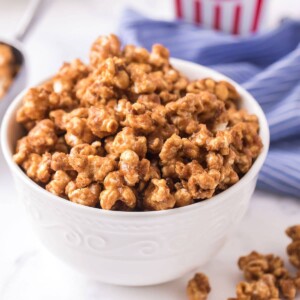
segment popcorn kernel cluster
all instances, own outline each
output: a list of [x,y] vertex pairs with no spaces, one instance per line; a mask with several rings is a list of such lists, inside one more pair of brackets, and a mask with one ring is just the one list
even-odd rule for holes
[[99,37],[91,47],[89,65],[85,64],[78,59],[64,64],[57,74],[46,82],[28,91],[17,114],[17,121],[25,127],[27,133],[17,143],[14,159],[23,169],[30,178],[53,194],[79,204],[110,210],[132,211],[161,210],[188,205],[212,197],[233,185],[249,170],[262,148],[257,117],[239,108],[240,96],[230,83],[223,81],[217,82],[209,78],[190,81],[170,64],[169,50],[160,45],[153,45],[150,53],[146,49],[128,45],[121,49],[120,41],[115,35]]

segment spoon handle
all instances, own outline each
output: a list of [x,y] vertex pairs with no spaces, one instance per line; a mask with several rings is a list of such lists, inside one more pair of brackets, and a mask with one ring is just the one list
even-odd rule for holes
[[24,14],[18,24],[14,36],[15,40],[22,41],[29,30],[34,21],[37,16],[37,12],[41,4],[41,0],[30,0],[28,7],[26,9]]

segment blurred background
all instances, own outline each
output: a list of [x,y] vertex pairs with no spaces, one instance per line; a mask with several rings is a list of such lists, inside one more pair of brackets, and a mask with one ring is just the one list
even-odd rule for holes
[[[120,18],[125,7],[130,7],[149,17],[158,19],[171,20],[175,18],[174,0],[111,0],[107,1],[103,0],[45,0],[39,14],[39,18],[26,37],[24,42],[29,58],[30,72],[29,83],[32,84],[38,81],[42,76],[54,73],[63,61],[68,61],[74,58],[79,57],[85,59],[87,58],[88,50],[92,42],[99,35],[113,32],[117,32]],[[16,27],[17,23],[28,4],[29,0],[0,0],[0,36],[12,36]],[[299,0],[270,0],[269,8],[265,16],[265,20],[266,29],[274,28],[282,19],[287,17],[300,19],[300,7]]]

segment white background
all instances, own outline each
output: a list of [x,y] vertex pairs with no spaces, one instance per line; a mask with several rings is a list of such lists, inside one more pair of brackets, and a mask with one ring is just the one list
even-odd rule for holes
[[[22,208],[16,200],[16,193],[8,171],[0,155],[0,300],[54,300],[80,300],[85,299],[90,300],[151,299],[174,300],[185,299],[185,288],[187,280],[191,274],[177,281],[155,287],[137,288],[116,287],[85,279],[62,264],[41,248],[26,221]],[[121,10],[127,3],[154,17],[172,18],[171,1],[167,0],[124,1],[118,0],[62,1],[48,1],[39,21],[25,40],[25,46],[29,56],[30,70],[29,83],[33,84],[42,78],[55,72],[64,60],[70,60],[76,57],[86,58],[91,43],[98,35],[116,31]],[[255,249],[262,252],[272,252],[285,257],[285,249],[288,241],[283,232],[287,226],[300,222],[300,200],[260,192],[256,192],[252,200],[250,208],[238,231],[212,263],[200,269],[211,278],[212,288],[211,300],[221,300],[234,295],[235,285],[242,277],[236,265],[238,257]],[[11,36],[27,1],[0,0],[0,36]],[[271,6],[267,18],[268,28],[275,26],[282,17],[289,16],[300,19],[300,7],[299,0],[271,0]]]

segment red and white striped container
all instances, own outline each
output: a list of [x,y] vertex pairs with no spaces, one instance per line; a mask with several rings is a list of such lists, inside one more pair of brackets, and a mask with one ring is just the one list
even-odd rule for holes
[[174,0],[175,4],[175,10],[177,18],[205,26],[205,27],[223,31],[228,33],[245,35],[256,32],[264,28],[265,22],[265,13],[269,0]]

